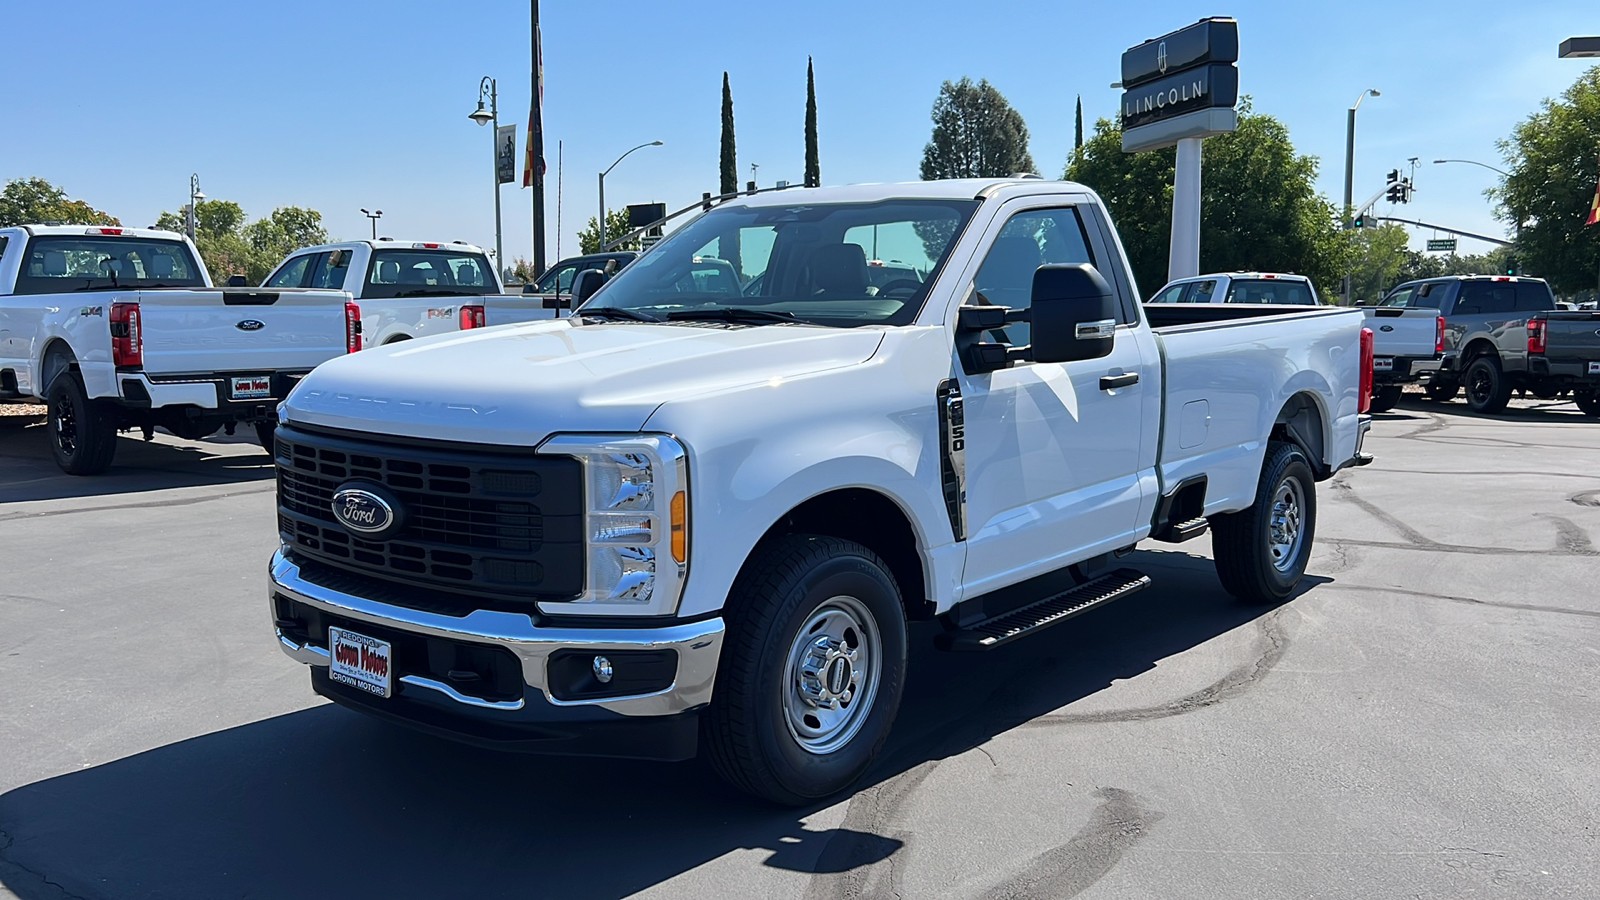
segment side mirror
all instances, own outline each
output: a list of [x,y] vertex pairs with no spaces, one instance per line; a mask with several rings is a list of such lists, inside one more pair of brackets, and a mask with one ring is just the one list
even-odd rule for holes
[[572,302],[576,305],[580,305],[585,302],[601,288],[608,281],[605,275],[600,269],[585,269],[575,276],[572,286]]
[[1042,266],[1034,274],[1031,304],[1031,358],[1038,362],[1068,362],[1106,357],[1113,351],[1118,305],[1113,289],[1093,266],[1086,264]]
[[524,283],[521,287],[521,293],[526,295],[539,293],[537,285],[531,282],[529,283]]
[[244,287],[248,286],[246,276],[240,274],[230,275],[227,281],[227,287]]

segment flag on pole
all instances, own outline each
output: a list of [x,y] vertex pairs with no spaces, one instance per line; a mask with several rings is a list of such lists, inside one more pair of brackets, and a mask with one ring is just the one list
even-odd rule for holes
[[533,187],[536,178],[542,183],[545,172],[545,165],[542,155],[537,155],[543,147],[537,147],[533,137],[542,132],[542,98],[543,90],[542,35],[537,29],[535,35],[535,64],[537,71],[538,94],[531,105],[528,132],[529,137],[526,148],[523,180],[522,187],[527,188]]
[[1586,226],[1600,223],[1600,181],[1597,181],[1596,192],[1591,204],[1591,209],[1585,223]]

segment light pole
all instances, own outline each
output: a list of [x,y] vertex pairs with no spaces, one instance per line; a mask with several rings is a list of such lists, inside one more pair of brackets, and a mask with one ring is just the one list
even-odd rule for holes
[[[488,76],[484,76],[480,83],[480,92],[476,110],[469,114],[469,118],[482,126],[493,122],[494,128],[491,137],[491,171],[494,193],[496,266],[503,265],[502,230],[499,171],[498,166],[498,146],[497,87],[495,80]],[[488,110],[485,109],[485,99],[488,99]]]
[[197,223],[197,213],[196,208],[198,201],[205,199],[205,195],[200,191],[198,175],[193,173],[190,180],[190,195],[186,219],[187,235],[192,242],[196,239]]
[[[1435,164],[1458,163],[1475,165],[1492,171],[1507,179],[1511,177],[1509,173],[1496,167],[1475,160],[1459,159],[1437,159],[1432,162]],[[1514,241],[1519,241],[1522,222],[1520,217],[1515,224]]]
[[377,239],[376,228],[376,223],[378,219],[382,217],[383,213],[382,209],[369,211],[368,209],[362,208],[360,212],[371,220],[371,233],[373,241]]
[[[1367,89],[1360,94],[1355,102],[1347,111],[1347,129],[1343,216],[1345,229],[1350,229],[1353,224],[1353,165],[1355,138],[1356,115],[1360,105],[1368,96],[1375,97],[1382,96],[1378,89]],[[1351,280],[1348,271],[1344,280],[1342,295],[1344,304],[1349,305],[1351,301]]]
[[604,177],[624,159],[635,151],[647,147],[664,145],[662,141],[657,140],[638,145],[625,152],[603,171],[599,173],[598,186],[599,200],[598,239],[598,252],[604,252],[606,244],[606,207],[604,199]]

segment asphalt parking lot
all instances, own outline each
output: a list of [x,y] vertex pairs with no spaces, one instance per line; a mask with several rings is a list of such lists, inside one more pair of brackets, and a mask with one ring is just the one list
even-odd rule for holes
[[506,756],[413,734],[328,705],[311,695],[305,670],[275,649],[265,605],[263,569],[276,541],[268,457],[248,439],[125,441],[113,470],[96,479],[62,477],[48,459],[41,426],[0,423],[0,897],[93,897],[374,896],[956,898],[1594,897],[1600,878],[1600,550],[1600,425],[1568,404],[1522,402],[1500,419],[1410,398],[1377,422],[1368,446],[1378,462],[1320,486],[1317,545],[1306,592],[1276,610],[1242,606],[1220,591],[1203,540],[1139,551],[1129,562],[1155,575],[1155,587],[1005,650],[979,655],[938,654],[918,631],[906,704],[887,756],[857,793],[822,808],[794,811],[754,805],[720,785],[704,766]]

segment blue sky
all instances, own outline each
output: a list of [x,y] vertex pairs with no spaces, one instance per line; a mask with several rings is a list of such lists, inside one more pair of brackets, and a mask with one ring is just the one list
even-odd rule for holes
[[[1500,165],[1494,141],[1580,75],[1584,64],[1555,57],[1562,38],[1600,32],[1595,0],[1396,2],[1083,3],[817,0],[809,4],[544,0],[548,253],[557,258],[557,140],[565,142],[560,252],[576,253],[576,232],[596,210],[596,173],[638,142],[663,140],[625,160],[605,181],[611,206],[652,200],[683,207],[717,185],[721,74],[729,70],[734,94],[741,180],[757,162],[760,183],[802,179],[805,58],[816,58],[822,174],[825,184],[915,179],[940,81],[968,76],[991,80],[1025,116],[1040,173],[1058,178],[1072,143],[1074,98],[1082,94],[1087,124],[1116,112],[1119,55],[1125,47],[1209,15],[1233,15],[1241,22],[1241,85],[1258,110],[1284,119],[1298,150],[1321,158],[1320,188],[1333,200],[1342,194],[1345,110],[1368,86],[1383,92],[1361,106],[1357,140],[1356,201],[1381,189],[1384,172],[1418,156],[1416,200],[1395,214],[1503,236],[1482,194],[1496,176],[1475,166],[1430,164],[1434,158],[1459,157]],[[483,74],[498,78],[502,122],[525,128],[531,90],[528,4],[517,0],[490,2],[128,2],[4,0],[7,69],[13,76],[0,115],[0,180],[39,175],[134,225],[184,204],[192,171],[209,197],[236,200],[253,218],[288,203],[320,209],[335,237],[366,236],[362,206],[386,211],[379,233],[413,239],[466,240],[492,247],[491,137],[469,120]],[[503,195],[506,256],[530,256],[531,192],[507,186]],[[1488,247],[1463,240],[1463,253]]]

